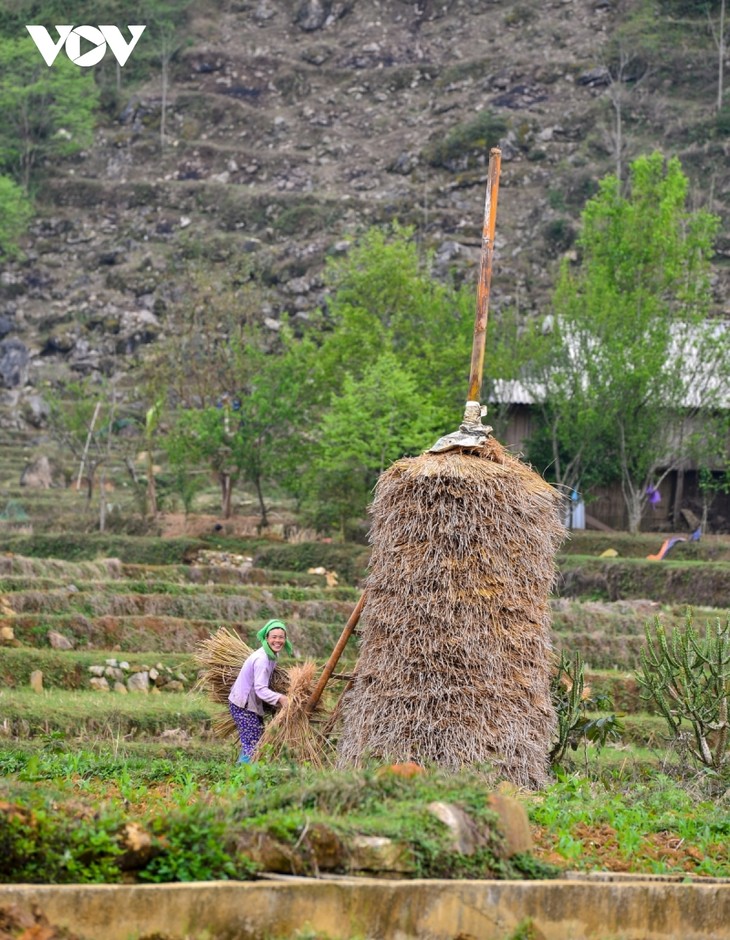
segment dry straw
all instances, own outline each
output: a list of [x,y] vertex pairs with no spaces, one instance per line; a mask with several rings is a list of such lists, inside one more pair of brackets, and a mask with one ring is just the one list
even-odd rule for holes
[[[226,711],[213,721],[213,731],[217,736],[225,738],[238,736],[237,729],[227,708],[230,690],[244,662],[253,651],[241,638],[238,634],[226,627],[222,627],[199,645],[194,654],[194,659],[199,669],[196,690],[206,693],[215,702],[226,706]],[[288,694],[290,679],[289,673],[277,664],[272,675],[270,687],[280,694]]]
[[291,667],[289,671],[289,689],[287,693],[288,703],[286,707],[277,711],[274,717],[266,725],[255,754],[256,759],[264,755],[268,759],[286,757],[293,759],[299,763],[308,763],[316,767],[322,766],[328,749],[326,740],[315,724],[306,707],[315,685],[317,666],[313,661],[307,661],[299,665]]
[[551,648],[548,596],[555,577],[554,555],[565,533],[560,517],[561,496],[534,471],[489,438],[482,447],[401,459],[380,476],[372,506],[372,550],[361,629],[361,649],[354,683],[342,702],[343,719],[338,762],[358,765],[366,758],[436,764],[450,768],[489,762],[517,785],[537,788],[546,782],[555,718],[550,696]]

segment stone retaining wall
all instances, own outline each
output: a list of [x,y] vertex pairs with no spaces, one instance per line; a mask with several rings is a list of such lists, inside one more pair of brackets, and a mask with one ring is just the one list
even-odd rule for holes
[[730,880],[683,883],[667,878],[605,878],[550,881],[450,881],[355,879],[319,880],[300,878],[252,883],[230,882],[134,886],[84,886],[0,885],[0,908],[15,905],[26,910],[36,904],[52,924],[68,928],[84,940],[137,940],[154,935],[173,940],[260,940],[294,938],[307,928],[332,940],[509,940],[528,919],[532,922],[532,936],[547,940],[730,940]]

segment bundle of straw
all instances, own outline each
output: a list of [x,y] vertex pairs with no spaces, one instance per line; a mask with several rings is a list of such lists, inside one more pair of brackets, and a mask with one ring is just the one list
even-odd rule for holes
[[255,760],[265,754],[268,759],[282,757],[288,757],[300,763],[308,763],[315,767],[321,767],[328,743],[311,720],[312,716],[306,708],[315,685],[317,666],[313,661],[307,661],[300,665],[294,666],[289,670],[289,688],[286,694],[288,701],[287,706],[277,711],[274,717],[266,726],[255,753]]
[[[237,737],[237,729],[227,708],[229,692],[245,660],[253,651],[241,638],[238,634],[226,627],[222,627],[200,644],[194,654],[194,660],[199,669],[198,677],[195,688],[207,694],[215,702],[226,706],[226,712],[214,720],[213,731],[215,735],[224,738]],[[287,695],[290,682],[289,673],[277,664],[272,675],[270,686],[274,691]]]
[[372,506],[372,554],[365,589],[368,598],[361,623],[361,643],[356,678],[342,702],[343,721],[338,763],[358,765],[367,756],[395,761],[433,762],[449,768],[489,762],[519,786],[540,786],[546,782],[555,718],[550,691],[551,649],[548,595],[555,576],[554,555],[565,533],[560,516],[561,496],[534,471],[489,438],[482,447],[401,459],[380,476]]

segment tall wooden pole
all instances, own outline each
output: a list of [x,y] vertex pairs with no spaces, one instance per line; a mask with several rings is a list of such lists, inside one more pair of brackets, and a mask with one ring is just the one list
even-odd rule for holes
[[494,243],[501,157],[501,149],[493,148],[490,152],[482,237],[482,241],[473,343],[467,401],[479,402],[481,393],[488,313],[489,296],[494,248]]

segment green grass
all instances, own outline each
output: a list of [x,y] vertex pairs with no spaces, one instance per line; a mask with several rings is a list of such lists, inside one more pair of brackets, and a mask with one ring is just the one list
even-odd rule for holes
[[59,733],[70,739],[98,738],[112,742],[120,736],[158,736],[167,729],[176,729],[202,737],[209,736],[212,719],[223,710],[201,695],[192,693],[130,694],[79,691],[49,690],[39,694],[26,689],[0,690],[0,707],[5,733],[22,738],[41,737]]
[[701,786],[683,786],[665,774],[656,773],[641,780],[614,780],[609,783],[573,776],[565,777],[531,800],[530,818],[536,824],[550,832],[553,851],[569,861],[572,868],[585,871],[595,868],[598,845],[629,871],[660,873],[686,872],[719,877],[730,877],[730,814],[726,801],[712,799]]
[[[317,836],[341,841],[343,846],[355,834],[375,835],[396,841],[410,860],[412,875],[430,877],[547,877],[557,873],[549,865],[528,864],[519,856],[507,861],[498,857],[501,841],[494,812],[487,806],[490,778],[474,770],[451,775],[435,770],[408,780],[373,768],[350,772],[316,771],[283,763],[242,766],[233,763],[190,761],[181,752],[176,760],[154,760],[145,765],[136,760],[61,749],[55,741],[36,754],[14,753],[0,747],[0,797],[15,805],[13,814],[0,813],[0,837],[6,849],[0,858],[0,879],[12,881],[121,881],[121,872],[113,870],[118,851],[113,839],[127,820],[142,827],[153,836],[158,853],[137,863],[135,876],[142,881],[184,881],[249,876],[255,867],[240,847],[248,844],[244,833],[278,844],[290,858],[293,871],[312,872]],[[479,849],[467,857],[452,848],[450,831],[425,807],[435,800],[459,805],[468,813],[481,835]],[[348,853],[343,849],[333,866],[339,870],[348,869]],[[63,842],[67,846],[65,862],[57,850]],[[72,835],[74,825],[85,835]]]

